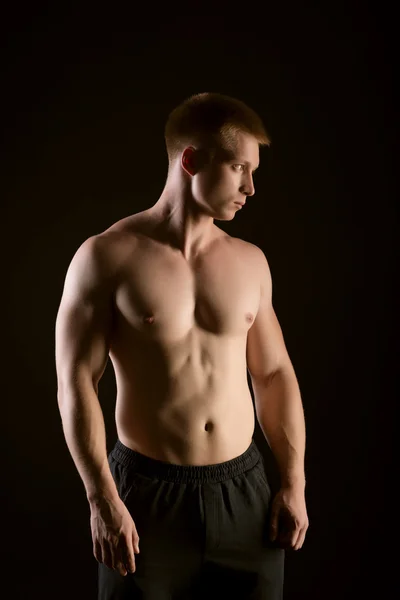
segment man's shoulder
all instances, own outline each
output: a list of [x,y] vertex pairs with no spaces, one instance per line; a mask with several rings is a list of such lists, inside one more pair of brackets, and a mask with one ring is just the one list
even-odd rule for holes
[[254,258],[255,261],[260,258],[260,253],[263,254],[262,250],[258,246],[253,243],[238,237],[231,237],[232,242],[237,248],[248,256]]
[[232,238],[236,244],[237,251],[245,261],[248,266],[253,272],[257,274],[257,277],[265,277],[265,272],[269,273],[269,266],[267,258],[264,252],[260,247],[253,243],[239,238]]
[[120,239],[129,234],[133,233],[144,219],[146,211],[143,211],[126,216],[111,224],[108,228],[96,235],[111,242]]
[[141,230],[141,226],[145,220],[145,215],[146,211],[142,211],[123,218],[113,223],[106,229],[90,237],[91,243],[99,248],[99,252],[110,253],[130,251]]
[[119,222],[104,230],[92,235],[85,239],[78,249],[76,254],[80,254],[90,268],[98,271],[99,277],[108,279],[112,279],[129,258],[135,246],[135,239],[134,232],[129,230],[128,223],[123,224]]

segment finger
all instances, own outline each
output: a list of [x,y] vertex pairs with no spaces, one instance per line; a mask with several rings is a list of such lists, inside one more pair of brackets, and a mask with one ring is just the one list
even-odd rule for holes
[[139,545],[139,541],[140,539],[138,534],[136,528],[135,524],[133,523],[132,542],[136,553],[140,553]]
[[125,567],[121,562],[121,554],[120,549],[112,544],[110,544],[110,550],[112,555],[112,559],[113,569],[119,571],[121,575],[126,575],[126,571]]
[[301,527],[298,531],[297,529],[294,536],[293,534],[292,542],[291,540],[292,547],[295,551],[299,546],[299,544],[301,539],[302,531],[303,531]]
[[302,531],[302,530],[300,527],[298,530],[294,530],[296,531],[292,534],[291,541],[291,545],[293,549],[296,549],[296,546],[298,546],[299,541],[301,537]]
[[305,526],[302,529],[301,536],[299,536],[298,544],[297,544],[300,548],[303,546],[304,542],[309,526],[309,522],[307,522]]
[[[132,545],[133,544],[123,537],[121,537],[119,541],[118,545],[116,549],[116,553],[118,557],[118,569],[121,574],[125,576],[129,570],[132,572],[132,566],[135,567],[134,556]],[[131,563],[133,558],[133,564]]]
[[279,527],[276,540],[279,545],[288,550],[293,549],[294,543],[298,536],[298,532],[296,530],[293,526],[293,524],[289,524],[283,520],[279,522]]
[[133,573],[136,569],[133,544],[131,537],[128,537],[126,545],[125,554],[125,558],[124,563],[128,571]]
[[103,541],[102,552],[102,561],[108,568],[113,569],[113,561],[111,552],[107,541]]
[[307,530],[303,529],[300,534],[296,543],[296,545],[294,549],[297,550],[301,548],[304,542],[306,531]]

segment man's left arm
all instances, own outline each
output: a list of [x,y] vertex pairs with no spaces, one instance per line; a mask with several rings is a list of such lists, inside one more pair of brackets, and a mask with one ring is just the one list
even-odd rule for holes
[[260,284],[260,302],[256,318],[248,333],[246,356],[254,394],[257,419],[275,457],[280,471],[281,487],[273,502],[271,518],[271,539],[281,543],[282,547],[298,549],[302,546],[308,525],[308,520],[305,502],[305,473],[304,462],[306,435],[304,414],[299,386],[284,340],[281,328],[272,305],[272,281],[269,266],[264,254],[259,248],[255,247]]
[[279,368],[267,381],[256,383],[253,378],[252,385],[254,393],[257,419],[264,434],[267,439],[279,467],[281,483],[282,486],[305,487],[305,471],[304,466],[305,444],[305,421],[299,387],[293,368]]

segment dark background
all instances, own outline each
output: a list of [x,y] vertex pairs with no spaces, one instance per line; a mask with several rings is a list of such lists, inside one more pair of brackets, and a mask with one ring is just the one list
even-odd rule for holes
[[[274,284],[273,302],[300,385],[306,420],[306,499],[310,525],[302,550],[286,554],[285,599],[389,598],[394,595],[396,536],[393,529],[398,518],[398,496],[394,493],[397,473],[392,460],[395,445],[394,322],[395,241],[394,144],[396,129],[393,94],[394,74],[392,16],[382,2],[373,9],[352,2],[316,8],[264,5],[263,12],[250,4],[227,5],[223,10],[189,7],[161,14],[155,4],[145,13],[118,14],[117,9],[59,8],[57,13],[44,4],[27,9],[20,6],[2,17],[3,186],[2,210],[3,354],[1,441],[2,588],[9,584],[9,598],[96,599],[97,563],[92,553],[88,505],[83,485],[66,446],[57,404],[54,327],[67,267],[79,244],[121,218],[154,205],[163,188],[168,170],[162,129],[170,111],[190,94],[215,90],[244,100],[260,114],[273,141],[270,149],[260,149],[261,165],[255,177],[256,194],[231,222],[217,222],[222,229],[261,247],[269,260]],[[116,390],[113,369],[109,362],[98,392],[106,423],[108,452],[115,443],[114,407]],[[254,437],[269,464],[272,481],[275,476],[268,445],[257,423]]]

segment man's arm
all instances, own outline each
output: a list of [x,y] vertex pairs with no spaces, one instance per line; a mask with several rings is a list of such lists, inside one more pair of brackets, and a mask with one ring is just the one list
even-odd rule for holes
[[261,428],[277,461],[283,486],[305,486],[304,456],[305,452],[305,422],[300,390],[294,370],[286,348],[281,328],[272,305],[272,280],[268,263],[263,252],[255,246],[260,276],[260,303],[256,318],[248,333],[246,355],[248,368],[251,378],[255,401],[256,414]]
[[104,372],[107,362],[113,320],[112,305],[112,287],[109,274],[105,272],[104,249],[105,240],[94,236],[89,238],[79,247],[70,264],[66,275],[63,293],[56,321],[55,336],[57,381],[58,387],[57,397],[66,442],[75,464],[85,486],[87,497],[90,503],[104,496],[111,498],[119,498],[116,486],[108,465],[104,419],[98,398],[98,383]]

